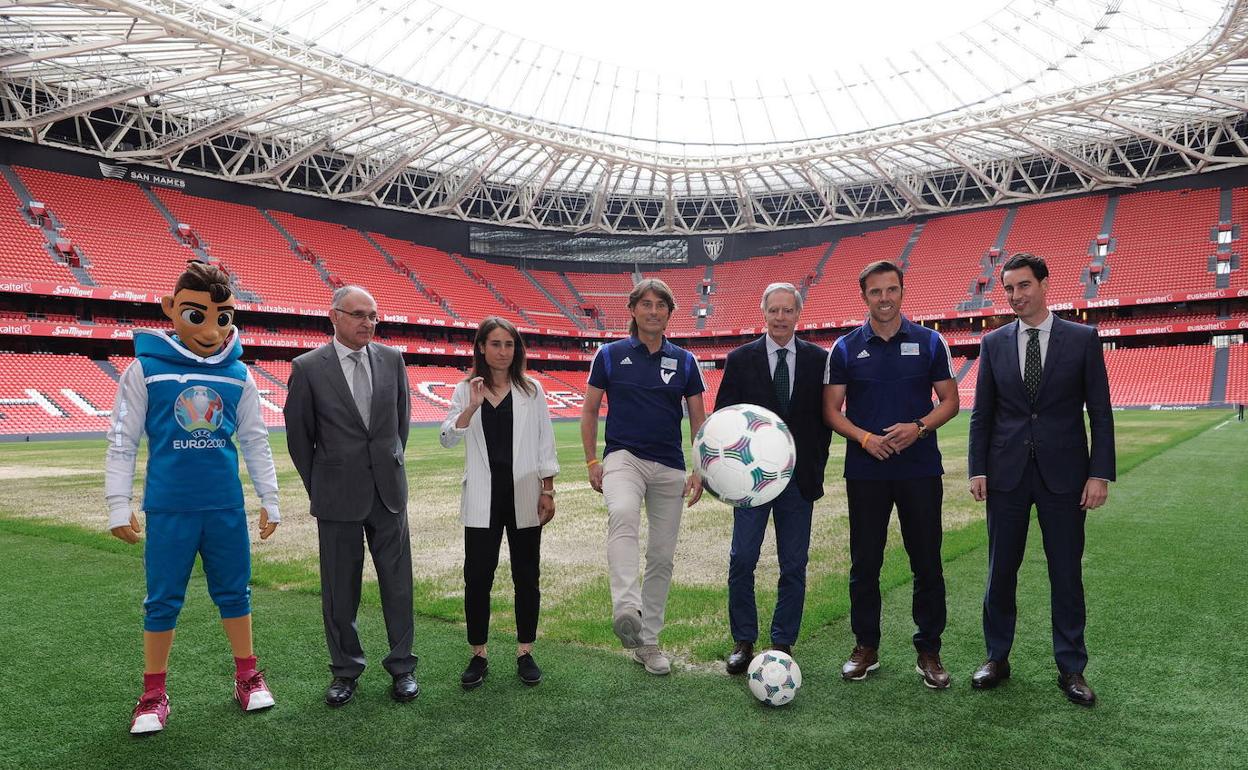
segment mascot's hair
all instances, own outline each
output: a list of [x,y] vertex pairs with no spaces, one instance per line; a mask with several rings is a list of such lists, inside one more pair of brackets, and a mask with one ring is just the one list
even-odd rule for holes
[[208,292],[213,302],[221,303],[228,299],[232,294],[229,275],[220,267],[198,260],[190,260],[187,264],[187,269],[179,278],[175,286],[174,293],[187,289],[193,291],[201,291]]

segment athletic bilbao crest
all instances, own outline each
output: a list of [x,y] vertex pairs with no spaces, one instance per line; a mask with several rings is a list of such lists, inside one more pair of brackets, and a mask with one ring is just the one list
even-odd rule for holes
[[722,254],[725,243],[725,237],[704,237],[702,241],[705,254],[711,261],[715,261]]
[[197,385],[185,389],[178,397],[175,406],[175,417],[179,425],[188,432],[206,431],[211,432],[221,427],[224,416],[224,407],[222,398],[217,392],[207,386]]

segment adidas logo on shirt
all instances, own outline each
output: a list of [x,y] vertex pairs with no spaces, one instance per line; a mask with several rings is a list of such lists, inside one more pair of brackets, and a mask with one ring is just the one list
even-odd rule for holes
[[626,356],[620,363],[622,364],[620,365],[631,365],[632,363],[631,358]]
[[858,359],[869,358],[870,356],[869,352],[864,349],[855,357]]

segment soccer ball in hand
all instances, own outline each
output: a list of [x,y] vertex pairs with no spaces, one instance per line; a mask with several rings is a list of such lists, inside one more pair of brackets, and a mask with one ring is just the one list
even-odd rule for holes
[[773,650],[767,650],[756,656],[751,662],[748,669],[748,684],[751,691],[758,700],[770,706],[781,706],[793,700],[803,680],[800,669],[792,657],[784,652]]
[[697,471],[708,491],[727,504],[737,507],[752,507],[766,504],[776,498],[786,487],[792,476],[796,458],[794,441],[785,423],[773,412],[755,405],[739,404],[716,410],[704,423],[696,434],[693,444]]

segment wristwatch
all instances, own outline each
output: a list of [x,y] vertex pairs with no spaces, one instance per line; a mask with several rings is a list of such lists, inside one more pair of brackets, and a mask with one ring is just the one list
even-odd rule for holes
[[555,491],[552,487],[551,489],[541,489],[538,495],[546,495],[553,499],[555,498]]
[[917,426],[919,431],[917,438],[921,439],[927,436],[929,432],[929,430],[922,420],[917,419],[912,422]]

